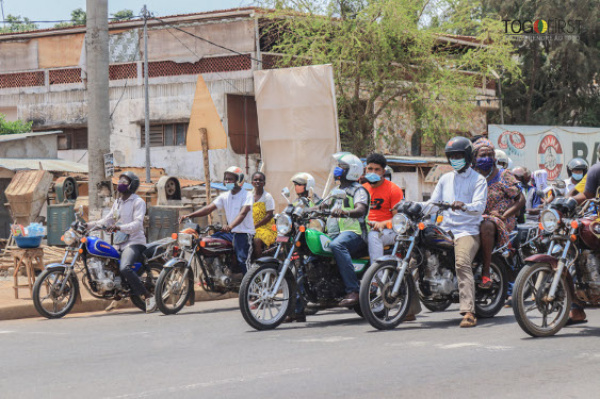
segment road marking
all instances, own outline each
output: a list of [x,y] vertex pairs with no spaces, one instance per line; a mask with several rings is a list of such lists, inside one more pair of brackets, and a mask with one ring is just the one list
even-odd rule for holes
[[483,345],[476,343],[457,343],[455,344],[445,345],[440,345],[442,344],[435,345],[440,349],[455,349],[467,347],[480,347]]
[[15,331],[0,331],[0,334],[4,334],[15,333]]
[[407,341],[409,342],[391,343],[386,343],[385,345],[390,347],[401,348],[418,348],[430,345],[428,342],[420,341]]
[[113,397],[107,397],[104,399],[121,399],[144,398],[154,396],[163,396],[167,394],[193,390],[200,388],[206,388],[223,385],[248,382],[287,375],[307,373],[311,370],[307,368],[293,368],[270,372],[266,372],[251,376],[245,376],[204,382],[179,386],[175,386],[149,391]]
[[335,337],[317,338],[307,339],[303,339],[297,340],[297,342],[312,343],[333,343],[346,341],[356,339],[353,337],[349,337],[333,336]]
[[439,344],[435,346],[440,349],[450,349],[471,348],[475,348],[479,350],[496,351],[503,351],[512,350],[514,347],[506,346],[493,346],[476,343],[468,342],[470,343],[460,343],[445,345]]

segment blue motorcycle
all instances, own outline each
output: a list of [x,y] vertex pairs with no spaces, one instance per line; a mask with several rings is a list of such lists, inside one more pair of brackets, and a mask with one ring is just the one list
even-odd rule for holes
[[[61,318],[70,312],[77,301],[81,301],[81,297],[78,273],[84,286],[93,297],[110,300],[118,300],[130,298],[133,304],[145,312],[145,302],[143,298],[132,294],[129,286],[122,278],[119,271],[120,253],[110,244],[90,234],[103,228],[87,229],[85,223],[79,220],[74,222],[62,238],[66,245],[65,252],[62,262],[47,265],[44,270],[37,278],[33,288],[33,299],[35,307],[39,314],[47,318]],[[149,243],[144,253],[143,262],[136,263],[133,267],[148,290],[153,293],[156,282],[166,260],[171,257],[175,240],[170,237]]]

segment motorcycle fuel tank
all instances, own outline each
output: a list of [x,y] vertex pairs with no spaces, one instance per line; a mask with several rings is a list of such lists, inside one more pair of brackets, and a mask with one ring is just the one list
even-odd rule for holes
[[202,240],[200,248],[201,248],[201,252],[205,255],[210,255],[221,254],[227,251],[233,250],[233,246],[231,242],[223,239],[210,237],[203,237]]
[[305,239],[308,247],[313,254],[323,256],[333,256],[331,249],[329,247],[331,240],[327,235],[323,233],[313,229],[306,229],[305,234]]
[[454,248],[454,242],[452,236],[448,233],[447,233],[439,227],[435,225],[429,225],[422,231],[424,243],[430,246],[450,249]]
[[593,219],[580,219],[581,227],[581,231],[580,235],[583,242],[591,249],[596,249],[600,248],[600,222]]
[[118,259],[120,258],[119,252],[112,246],[96,237],[89,236],[87,237],[86,246],[89,253],[96,256]]

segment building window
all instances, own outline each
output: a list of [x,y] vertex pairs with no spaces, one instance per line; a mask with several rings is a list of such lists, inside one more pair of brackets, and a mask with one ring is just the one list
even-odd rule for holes
[[[167,124],[151,124],[149,133],[150,137],[150,147],[173,146],[186,146],[186,136],[188,127],[188,123],[169,123]],[[145,130],[144,126],[141,126],[141,147],[145,147]]]
[[260,153],[259,135],[256,102],[254,96],[248,96],[228,94],[227,101],[228,134],[232,149],[237,154],[245,154],[247,149],[248,154],[255,154]]
[[87,128],[78,128],[76,129],[62,129],[63,133],[57,136],[58,150],[71,150],[88,149],[88,132]]

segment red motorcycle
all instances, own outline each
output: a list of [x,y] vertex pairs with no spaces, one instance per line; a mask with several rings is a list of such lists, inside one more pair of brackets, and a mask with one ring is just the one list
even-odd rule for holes
[[513,311],[520,327],[531,336],[538,337],[554,335],[566,325],[572,303],[576,298],[578,302],[596,306],[600,304],[600,226],[597,215],[590,215],[588,211],[593,204],[598,205],[600,201],[595,199],[586,201],[581,208],[574,199],[557,198],[540,216],[540,229],[551,235],[547,254],[537,254],[526,258],[526,265],[520,272],[515,283],[513,293]]

